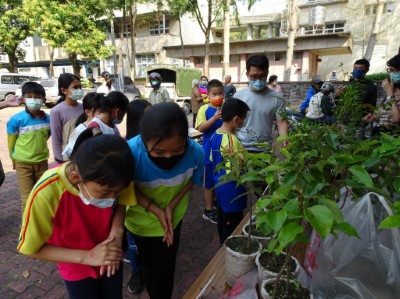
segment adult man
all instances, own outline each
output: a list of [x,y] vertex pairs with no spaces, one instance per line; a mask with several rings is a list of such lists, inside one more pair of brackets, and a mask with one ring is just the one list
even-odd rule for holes
[[[369,70],[370,64],[368,60],[364,59],[360,59],[355,62],[353,68],[353,79],[350,84],[354,84],[358,85],[357,87],[359,95],[359,103],[363,106],[363,110],[367,112],[373,112],[376,106],[377,98],[377,88],[375,84],[371,81],[365,79],[365,75]],[[346,90],[346,86],[342,86],[338,88],[336,94],[336,98],[340,98]]]
[[160,74],[155,72],[152,72],[149,76],[149,77],[150,84],[153,88],[150,93],[148,98],[149,102],[153,105],[157,103],[165,102],[169,102],[170,101],[170,97],[168,92],[165,88],[161,88],[161,86],[162,78]]
[[231,77],[232,76],[229,75],[225,76],[224,93],[224,95],[225,99],[229,99],[233,97],[233,96],[236,92],[236,88],[235,87],[231,82]]
[[267,80],[269,69],[269,63],[268,58],[264,55],[257,55],[249,58],[246,63],[246,73],[250,86],[238,92],[233,96],[243,101],[249,106],[250,110],[244,124],[243,128],[237,134],[245,149],[255,152],[260,152],[265,150],[257,145],[260,143],[266,142],[271,144],[273,140],[272,135],[273,121],[275,115],[279,135],[286,135],[288,131],[289,123],[280,116],[278,112],[285,109],[281,94],[267,87]]
[[305,98],[303,102],[300,106],[300,112],[302,116],[305,116],[306,115],[309,104],[311,97],[318,93],[323,83],[323,82],[320,77],[317,76],[312,78],[311,84],[308,90]]

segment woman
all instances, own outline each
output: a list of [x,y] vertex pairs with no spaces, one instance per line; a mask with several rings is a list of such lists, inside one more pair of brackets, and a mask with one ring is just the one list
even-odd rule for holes
[[98,93],[102,93],[106,95],[112,91],[114,91],[115,90],[113,86],[112,85],[112,80],[110,77],[110,73],[106,71],[105,71],[101,73],[101,78],[100,78],[102,85],[98,87],[97,92]]
[[195,125],[198,111],[200,107],[204,104],[203,102],[204,96],[200,93],[199,88],[199,81],[196,79],[195,78],[192,82],[192,87],[191,104],[193,116],[193,128],[195,128]]

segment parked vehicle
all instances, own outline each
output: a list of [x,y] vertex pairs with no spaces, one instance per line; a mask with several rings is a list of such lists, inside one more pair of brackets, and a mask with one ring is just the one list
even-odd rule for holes
[[[42,79],[38,80],[33,80],[36,81],[44,87],[46,94],[46,100],[45,105],[49,108],[51,108],[55,106],[60,97],[58,87],[58,80],[56,79]],[[85,95],[89,92],[96,92],[97,88],[94,84],[89,81],[85,84],[89,84],[89,88],[83,88],[84,94]],[[23,95],[22,94],[21,89],[22,85],[16,90],[15,94],[19,96]]]
[[132,79],[128,76],[124,76],[122,82],[121,77],[120,77],[116,74],[110,74],[110,77],[112,81],[112,85],[116,91],[119,91],[124,93],[130,101],[137,99],[140,99],[141,95],[139,90],[136,86]]
[[21,74],[15,73],[0,73],[0,100],[5,100],[7,96],[11,95],[15,95],[16,89],[22,85],[24,83],[28,81],[36,80],[40,80],[40,78],[28,75]]
[[[172,99],[183,109],[186,114],[189,114],[191,110],[192,79],[197,79],[199,80],[202,74],[201,70],[193,68],[187,67],[183,67],[172,65],[159,64],[146,67],[148,76],[151,72],[156,72],[160,74],[162,78],[162,82],[161,87],[166,88],[169,93],[171,99]],[[146,99],[151,91],[151,87],[148,82],[146,85]]]

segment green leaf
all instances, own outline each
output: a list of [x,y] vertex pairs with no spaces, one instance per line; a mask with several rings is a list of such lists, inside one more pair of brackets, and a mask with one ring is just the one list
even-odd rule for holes
[[266,213],[266,220],[269,226],[276,232],[277,232],[281,229],[283,224],[287,218],[287,214],[286,210],[283,209],[279,211],[269,210]]
[[299,205],[297,197],[293,199],[289,200],[285,205],[284,207],[287,212],[288,216],[288,220],[289,219],[297,218],[298,216]]
[[349,170],[355,177],[355,178],[368,188],[372,188],[373,186],[373,182],[370,176],[364,167],[357,165],[353,165]]
[[335,225],[335,229],[336,229],[346,234],[346,235],[355,237],[359,239],[360,239],[360,237],[358,233],[352,225],[347,222],[343,221],[341,222],[340,222]]
[[330,232],[332,228],[333,224],[333,217],[332,213],[327,207],[320,205],[317,205],[310,207],[305,210],[305,217],[307,220],[312,226],[320,235],[322,237],[326,237]]
[[286,148],[280,148],[280,152],[285,156],[285,158],[289,160],[291,158],[291,154],[289,152]]
[[339,222],[343,221],[343,216],[341,211],[336,202],[325,198],[324,200],[323,198],[323,203],[332,213],[333,217],[335,221]]
[[325,139],[326,139],[327,142],[331,148],[336,149],[337,147],[337,139],[338,135],[337,134],[333,132],[329,132]]
[[278,235],[279,245],[275,250],[275,252],[279,252],[293,241],[299,234],[303,233],[304,229],[304,227],[295,222],[291,222],[284,225]]
[[313,184],[309,184],[305,190],[305,195],[309,196],[313,196],[317,194],[319,191],[323,189],[325,185],[323,183],[319,183],[315,184],[315,183]]
[[278,239],[276,238],[272,238],[268,243],[267,250],[268,252],[272,252],[275,248],[278,242]]
[[400,192],[400,177],[396,177],[394,180],[393,184],[396,192]]
[[379,228],[399,228],[400,226],[400,216],[399,214],[395,214],[395,215],[390,216],[383,220],[379,226]]
[[273,183],[274,181],[275,183],[276,178],[275,174],[273,172],[269,172],[266,174],[266,178],[265,179],[267,184],[269,185]]
[[293,185],[296,181],[298,173],[296,171],[292,171],[288,173],[284,176],[284,177],[283,181],[284,185]]

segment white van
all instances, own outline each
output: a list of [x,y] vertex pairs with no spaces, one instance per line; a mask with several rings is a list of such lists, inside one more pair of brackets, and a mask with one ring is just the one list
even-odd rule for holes
[[36,77],[28,75],[21,74],[15,73],[0,73],[0,100],[5,100],[5,98],[9,95],[14,95],[16,91],[17,88],[21,86],[24,82],[41,79]]

